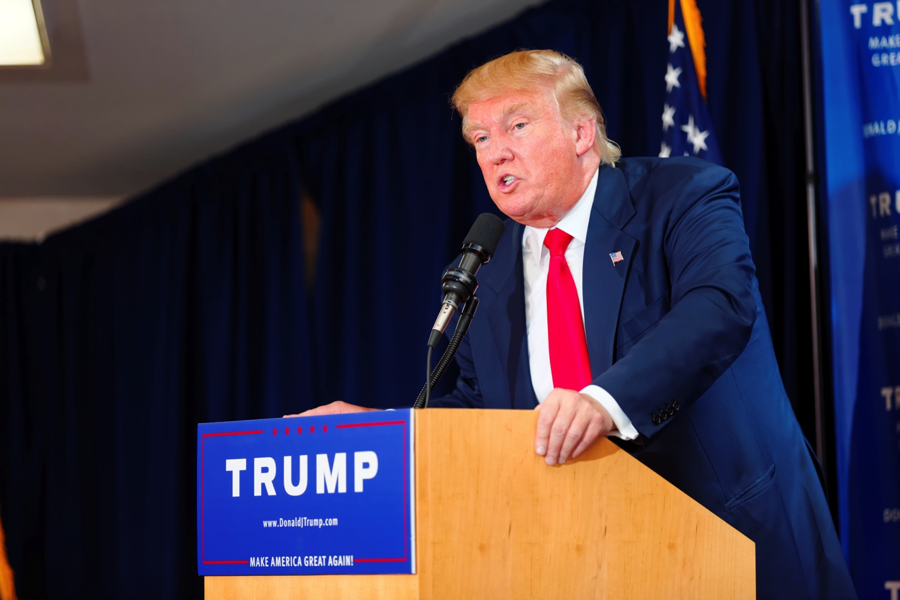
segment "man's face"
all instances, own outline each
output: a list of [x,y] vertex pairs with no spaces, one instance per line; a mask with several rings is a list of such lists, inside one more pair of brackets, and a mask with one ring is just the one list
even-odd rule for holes
[[519,223],[544,228],[554,226],[580,198],[594,172],[587,173],[581,158],[593,143],[593,120],[583,123],[569,123],[562,118],[549,90],[536,89],[533,93],[511,92],[469,105],[465,136],[476,150],[477,160],[492,199],[502,212]]

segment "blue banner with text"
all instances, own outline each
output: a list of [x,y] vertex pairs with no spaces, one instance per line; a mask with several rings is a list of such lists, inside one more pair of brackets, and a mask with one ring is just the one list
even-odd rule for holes
[[855,2],[851,0],[826,0],[818,3],[820,14],[820,42],[825,150],[825,190],[830,256],[836,445],[840,531],[843,547],[859,597],[898,600],[900,592],[900,231],[900,9],[897,2]]
[[411,409],[395,411],[205,424],[198,425],[197,450],[197,505],[198,569],[200,575],[295,575],[415,573],[414,542],[413,421]]

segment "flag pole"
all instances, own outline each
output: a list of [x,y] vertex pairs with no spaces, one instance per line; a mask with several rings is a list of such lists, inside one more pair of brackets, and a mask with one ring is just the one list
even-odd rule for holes
[[805,168],[810,294],[812,330],[813,384],[815,415],[816,439],[815,450],[824,473],[827,495],[829,480],[828,442],[825,437],[823,394],[824,359],[819,287],[820,283],[816,195],[816,174],[813,133],[810,37],[808,0],[799,0],[801,38],[805,149]]

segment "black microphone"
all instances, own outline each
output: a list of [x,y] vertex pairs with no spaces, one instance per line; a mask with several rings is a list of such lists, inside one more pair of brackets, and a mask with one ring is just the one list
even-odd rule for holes
[[441,281],[443,291],[445,295],[441,309],[433,327],[427,346],[434,348],[459,306],[469,300],[474,294],[478,286],[475,276],[480,267],[491,259],[503,234],[505,226],[501,219],[491,213],[482,213],[475,221],[463,243],[460,266],[446,270]]

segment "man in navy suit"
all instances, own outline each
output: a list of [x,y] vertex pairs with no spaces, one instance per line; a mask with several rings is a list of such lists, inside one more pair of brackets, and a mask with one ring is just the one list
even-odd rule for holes
[[[695,159],[620,159],[618,147],[607,138],[600,109],[579,65],[568,57],[551,51],[524,51],[500,57],[469,73],[452,99],[463,120],[463,134],[474,149],[492,200],[511,219],[492,262],[479,273],[480,311],[457,355],[460,374],[452,394],[432,400],[432,406],[539,409],[534,450],[552,466],[576,457],[601,436],[606,436],[753,540],[757,549],[757,592],[759,598],[855,598],[814,462],[781,383],[740,211],[738,183],[730,171]],[[338,402],[322,410],[338,412],[352,408]],[[568,317],[558,320],[560,301],[568,307]],[[553,299],[560,289],[568,290],[566,300]]]

